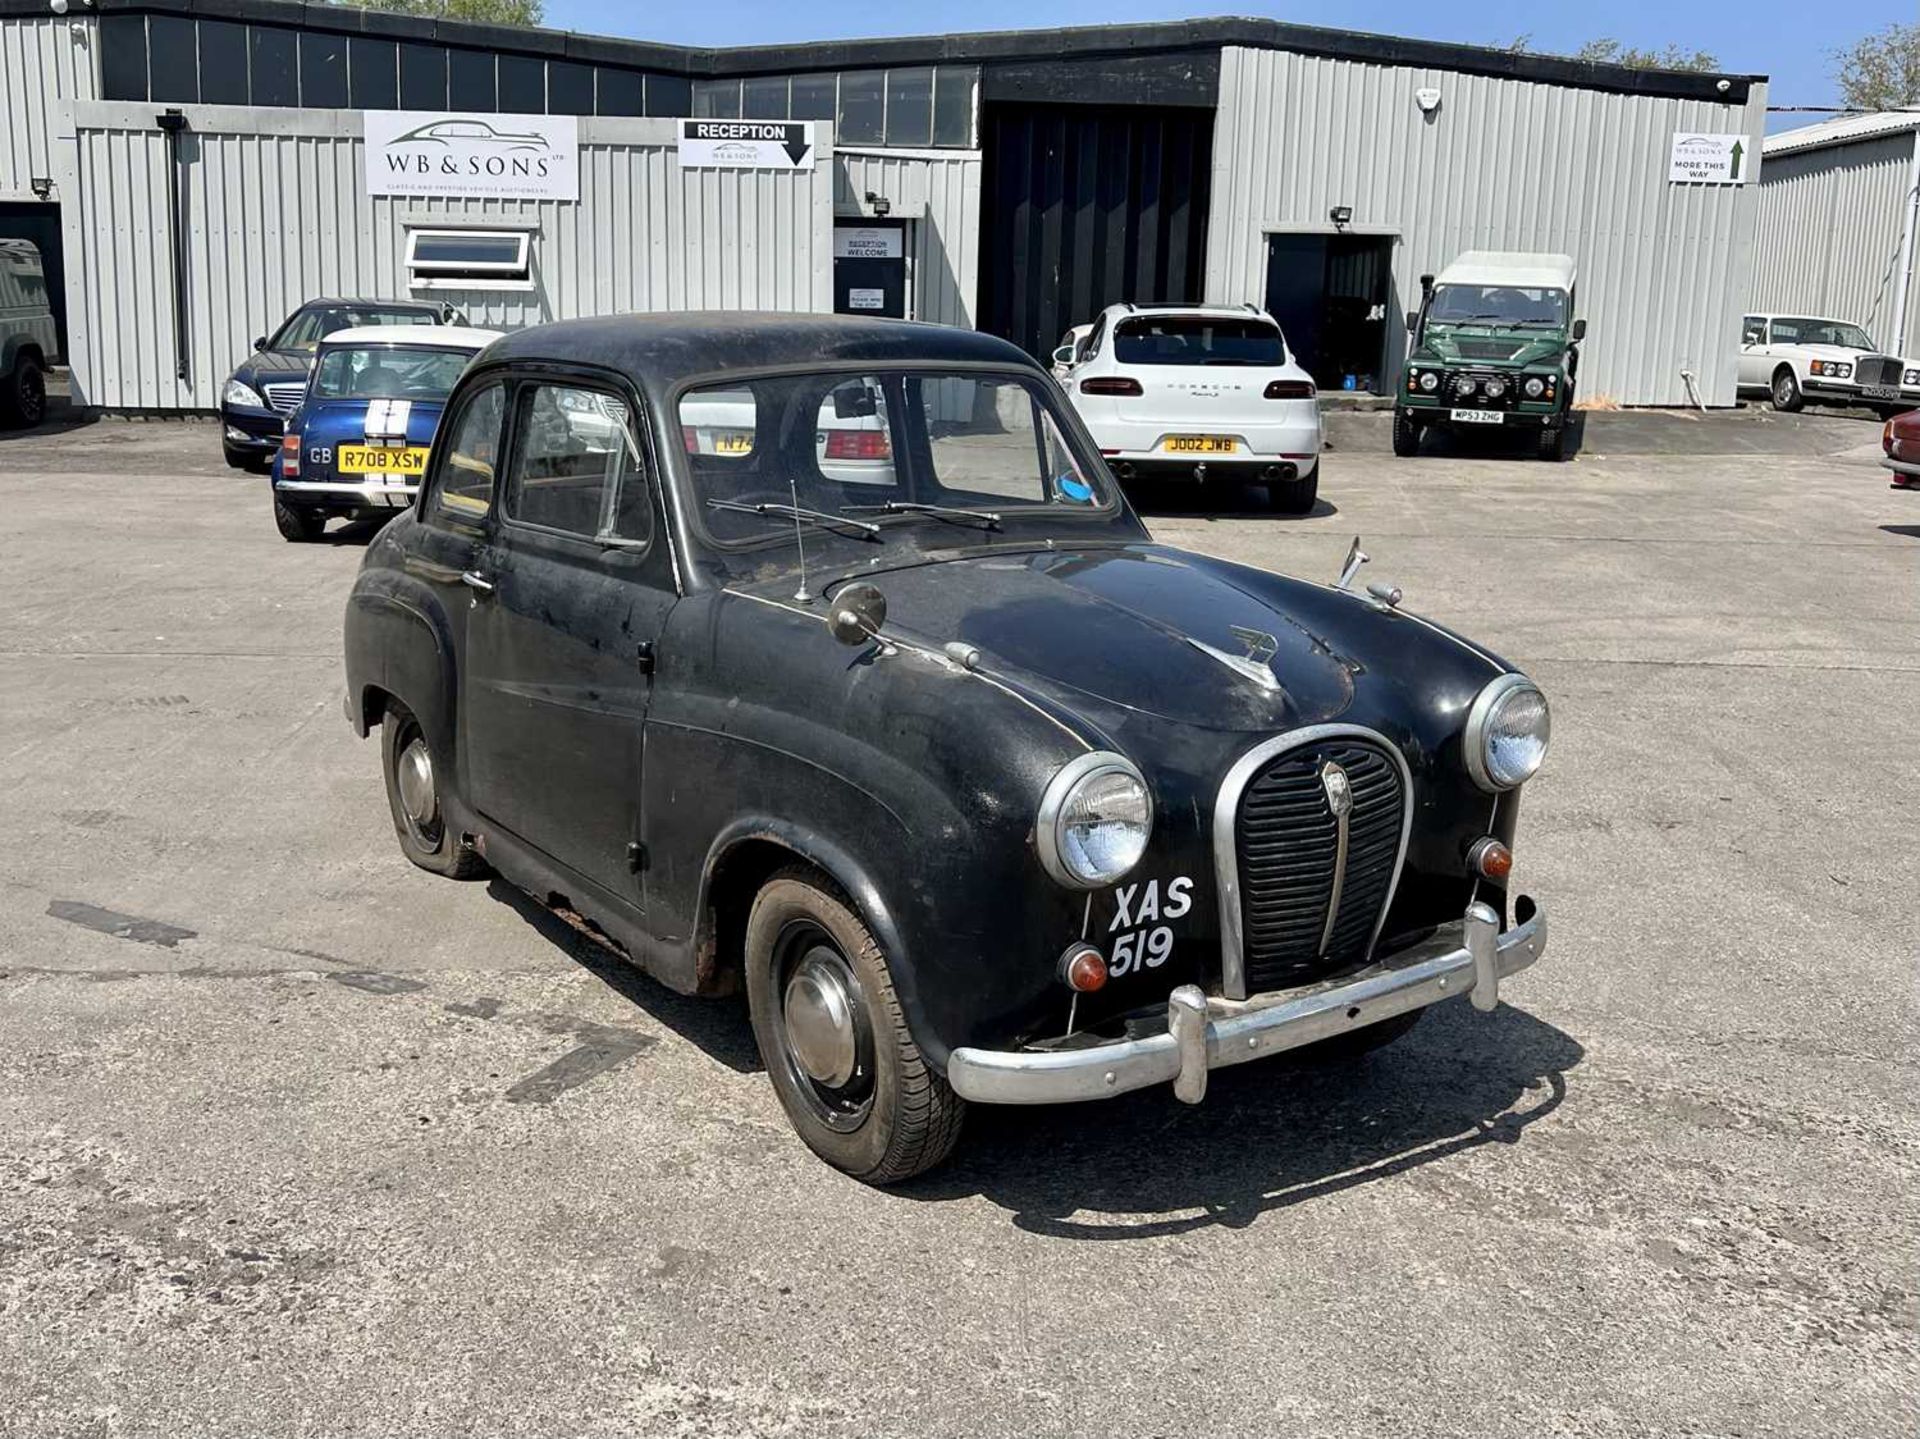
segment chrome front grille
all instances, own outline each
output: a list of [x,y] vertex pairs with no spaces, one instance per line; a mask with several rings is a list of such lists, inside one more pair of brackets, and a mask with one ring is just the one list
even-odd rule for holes
[[1901,362],[1898,358],[1869,356],[1858,361],[1855,368],[1855,378],[1862,386],[1884,386],[1897,387],[1901,381]]
[[1365,963],[1370,954],[1403,861],[1410,815],[1409,776],[1401,755],[1383,739],[1355,726],[1319,726],[1259,747],[1237,764],[1224,783],[1215,825],[1216,851],[1224,837],[1230,846],[1220,875],[1223,911],[1223,990],[1230,998],[1289,987]]
[[265,397],[272,408],[281,413],[290,413],[300,404],[307,387],[304,381],[268,384],[263,387]]

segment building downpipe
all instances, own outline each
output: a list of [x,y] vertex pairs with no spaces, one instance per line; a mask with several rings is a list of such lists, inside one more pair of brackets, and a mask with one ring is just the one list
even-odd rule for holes
[[172,313],[176,346],[176,377],[184,382],[190,372],[190,351],[187,327],[186,277],[186,258],[184,252],[184,221],[179,171],[181,163],[180,140],[188,125],[182,110],[170,108],[154,118],[167,137],[166,189],[168,217],[169,261],[171,276]]
[[1909,295],[1913,284],[1917,214],[1920,210],[1920,123],[1912,131],[1913,149],[1904,206],[1902,245],[1901,280],[1895,296],[1894,322],[1891,349],[1903,353],[1909,349],[1906,338]]

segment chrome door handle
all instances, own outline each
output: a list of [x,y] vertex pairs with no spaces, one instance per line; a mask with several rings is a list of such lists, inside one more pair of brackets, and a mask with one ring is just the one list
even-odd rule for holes
[[471,589],[484,594],[490,594],[495,590],[495,584],[474,570],[466,570],[461,575],[461,582]]

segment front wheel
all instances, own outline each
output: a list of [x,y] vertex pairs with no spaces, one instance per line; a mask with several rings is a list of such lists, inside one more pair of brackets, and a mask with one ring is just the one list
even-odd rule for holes
[[1420,426],[1405,410],[1395,409],[1393,418],[1392,439],[1394,455],[1403,458],[1415,457],[1418,452],[1420,436]]
[[1772,381],[1770,390],[1773,408],[1777,411],[1791,413],[1800,411],[1805,403],[1803,394],[1794,373],[1788,368],[1783,367],[1777,372]]
[[1540,459],[1555,462],[1564,462],[1568,457],[1568,425],[1564,424],[1554,427],[1544,427],[1536,433],[1536,453]]
[[442,803],[441,769],[415,715],[396,701],[390,701],[383,717],[381,734],[384,774],[392,818],[402,850],[413,863],[426,870],[454,879],[474,879],[487,872],[484,860],[447,826]]
[[871,1185],[889,1184],[921,1174],[946,1158],[958,1140],[966,1105],[928,1064],[908,1031],[881,948],[845,898],[811,870],[795,868],[779,872],[762,888],[753,905],[745,938],[746,981],[753,1028],[764,1064],[788,1118],[805,1143],[826,1162]]
[[11,425],[30,427],[40,424],[46,416],[47,402],[44,371],[33,355],[22,355],[17,360],[12,372],[0,386],[0,417]]

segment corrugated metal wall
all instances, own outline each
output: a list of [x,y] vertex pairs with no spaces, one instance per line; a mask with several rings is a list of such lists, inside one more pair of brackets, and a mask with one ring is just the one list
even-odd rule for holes
[[[1676,405],[1689,402],[1679,370],[1693,370],[1707,404],[1732,405],[1740,318],[1750,291],[1758,186],[1672,185],[1666,176],[1674,131],[1744,132],[1756,168],[1764,125],[1766,87],[1755,84],[1745,106],[1627,95],[1448,72],[1229,47],[1222,57],[1207,275],[1209,299],[1263,302],[1268,231],[1328,229],[1331,208],[1350,204],[1354,228],[1394,231],[1395,302],[1389,310],[1388,370],[1405,355],[1404,311],[1418,306],[1418,278],[1468,248],[1566,251],[1579,264],[1579,311],[1588,321],[1580,390],[1633,404]],[[1414,93],[1424,86],[1440,90],[1441,106],[1431,118],[1419,112]]]
[[33,177],[53,177],[52,139],[57,123],[55,108],[61,100],[92,100],[99,92],[98,27],[93,17],[73,16],[58,18],[51,16],[0,21],[0,200],[31,200]]
[[[1858,322],[1881,344],[1901,344],[1891,333],[1901,275],[1903,226],[1917,133],[1897,133],[1824,148],[1767,157],[1760,186],[1759,235],[1750,309],[1760,312],[1800,311]],[[1920,273],[1909,297],[1904,353],[1920,352]]]
[[835,153],[835,211],[843,219],[872,213],[863,198],[870,192],[888,199],[893,215],[911,218],[913,318],[969,328],[975,324],[979,270],[981,221],[981,153],[974,151],[840,149]]
[[182,175],[189,214],[189,377],[177,380],[170,298],[166,214],[166,146],[149,105],[96,102],[77,106],[62,168],[75,395],[84,404],[136,409],[213,408],[225,377],[252,343],[307,297],[324,294],[394,298],[408,294],[402,261],[408,225],[497,222],[535,231],[531,292],[418,291],[418,296],[457,303],[478,325],[513,328],[547,320],[622,311],[712,309],[831,310],[831,146],[808,171],[682,170],[676,161],[674,121],[581,118],[581,197],[579,203],[375,198],[366,195],[358,112],[188,106]]

